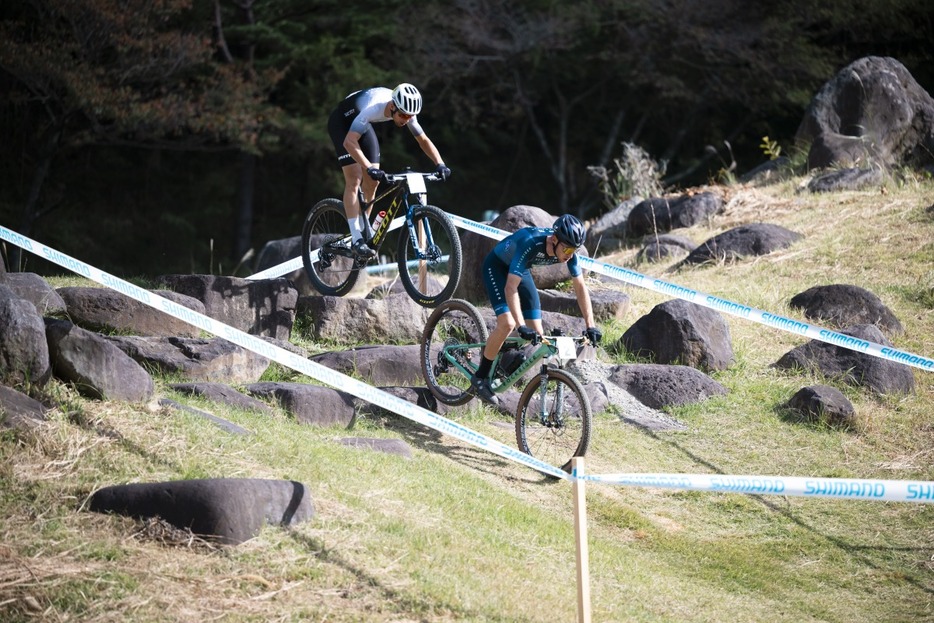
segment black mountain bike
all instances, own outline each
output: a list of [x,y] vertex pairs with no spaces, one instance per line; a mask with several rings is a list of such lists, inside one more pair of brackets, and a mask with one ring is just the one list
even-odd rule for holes
[[395,260],[402,285],[413,300],[424,307],[434,307],[451,297],[459,284],[462,267],[462,250],[457,230],[450,218],[439,208],[427,204],[426,181],[444,181],[438,173],[422,173],[408,171],[398,174],[388,174],[373,201],[368,204],[361,200],[361,219],[366,219],[368,210],[374,222],[372,237],[366,237],[369,227],[362,223],[367,244],[378,253],[370,260],[356,257],[351,249],[351,238],[342,200],[331,198],[322,200],[311,209],[305,220],[302,235],[302,256],[304,267],[312,284],[322,295],[343,296],[353,288],[362,269],[379,258],[381,248],[391,230],[401,226],[395,253]]
[[[586,337],[542,336],[534,351],[525,356],[521,349],[531,343],[519,337],[507,338],[491,369],[491,380],[494,393],[502,393],[525,377],[537,365],[539,370],[529,380],[521,394],[515,416],[516,443],[521,451],[570,472],[572,457],[586,455],[591,433],[592,408],[589,398],[580,381],[562,366],[577,356],[577,347],[588,342]],[[477,369],[488,334],[487,328],[478,310],[469,302],[459,299],[451,299],[438,306],[432,313],[424,329],[420,352],[422,370],[428,388],[439,401],[452,406],[462,405],[473,399],[469,379]]]

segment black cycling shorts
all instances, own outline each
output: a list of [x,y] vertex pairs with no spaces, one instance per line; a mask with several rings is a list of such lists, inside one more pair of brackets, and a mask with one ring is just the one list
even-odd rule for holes
[[[353,104],[353,99],[350,97],[348,106],[348,100],[343,101],[331,114],[328,121],[328,132],[334,146],[339,166],[344,167],[356,163],[343,146],[344,141],[355,117],[343,115]],[[375,131],[371,128],[360,137],[359,144],[365,156],[372,163],[377,165],[380,161],[380,147]]]

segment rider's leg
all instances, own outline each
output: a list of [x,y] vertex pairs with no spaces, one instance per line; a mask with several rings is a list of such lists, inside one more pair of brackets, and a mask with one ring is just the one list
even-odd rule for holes
[[526,326],[530,327],[540,335],[544,335],[542,320],[540,296],[530,272],[526,272],[518,287],[518,291],[522,305],[521,307]]
[[375,252],[366,243],[364,232],[364,227],[368,227],[365,218],[361,218],[361,208],[358,196],[358,191],[363,181],[363,169],[359,164],[354,163],[341,168],[345,178],[345,188],[343,198],[345,213],[352,239],[351,248],[357,256],[367,258],[374,256]]
[[[370,216],[372,208],[371,204],[376,194],[376,190],[379,183],[365,174],[362,177],[361,186],[364,200],[369,207],[365,210],[365,216],[362,220],[365,224],[368,231],[366,238],[370,240],[375,232],[374,232],[370,224]],[[373,166],[379,168],[379,163],[374,161]]]
[[[363,171],[361,165],[354,163],[341,168],[345,179],[345,186],[343,196],[343,202],[346,216],[351,226],[352,234],[355,229],[351,221],[355,221],[359,217],[361,208],[358,197],[358,192],[363,181]],[[360,237],[359,226],[358,230],[353,239],[355,241]]]
[[[362,180],[362,187],[364,199],[368,204],[372,202],[375,196],[377,187],[379,183],[375,180],[364,174]],[[373,166],[379,169],[380,165],[379,162],[374,162]]]
[[488,339],[483,354],[485,359],[492,361],[496,357],[505,341],[511,332],[515,329],[516,325],[515,321],[508,309],[505,313],[498,314],[496,318],[497,322]]
[[471,386],[474,393],[486,402],[499,405],[499,400],[494,393],[489,378],[493,363],[503,343],[515,325],[515,321],[508,310],[497,316],[497,325],[491,333],[487,341],[481,360],[475,373],[471,378]]

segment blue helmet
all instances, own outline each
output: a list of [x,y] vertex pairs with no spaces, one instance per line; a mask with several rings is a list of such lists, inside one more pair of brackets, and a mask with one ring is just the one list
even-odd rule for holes
[[554,233],[559,241],[570,247],[581,247],[584,243],[586,235],[585,228],[579,219],[574,216],[569,214],[565,214],[558,218],[553,225]]

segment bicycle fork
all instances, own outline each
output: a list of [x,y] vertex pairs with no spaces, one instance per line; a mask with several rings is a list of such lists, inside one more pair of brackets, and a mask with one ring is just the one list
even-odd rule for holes
[[564,403],[564,383],[557,383],[554,402],[550,408],[548,402],[548,384],[549,378],[547,372],[547,366],[543,364],[540,374],[540,406],[539,419],[542,425],[549,428],[557,429],[563,426],[564,419],[563,415]]
[[439,257],[433,257],[432,251],[435,247],[431,230],[428,219],[424,218],[419,224],[417,232],[413,217],[414,208],[410,205],[407,215],[407,219],[408,231],[411,245],[416,252],[416,256],[414,259],[421,260],[436,261]]

